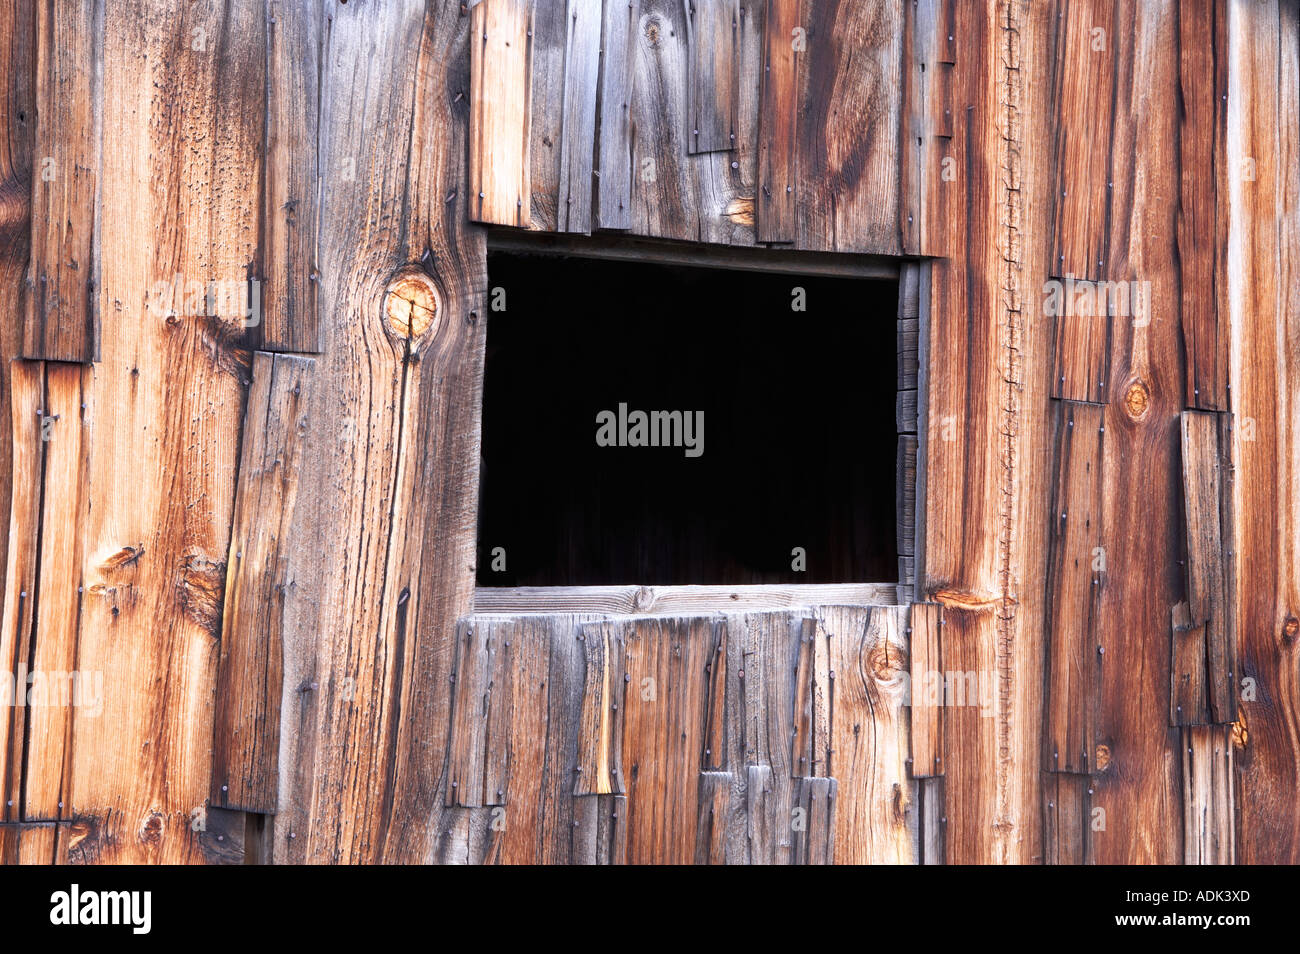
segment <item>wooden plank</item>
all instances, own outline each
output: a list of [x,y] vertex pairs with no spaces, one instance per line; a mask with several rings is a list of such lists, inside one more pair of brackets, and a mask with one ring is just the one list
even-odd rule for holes
[[708,702],[706,667],[710,665],[722,620],[713,617],[679,618],[651,617],[614,621],[623,631],[627,686],[622,747],[628,799],[628,862],[632,864],[655,863],[692,863],[696,854],[699,786],[698,775],[704,749]]
[[469,214],[472,221],[526,227],[530,224],[531,192],[529,173],[532,4],[525,0],[483,0],[471,9],[471,102],[470,119]]
[[900,153],[902,94],[904,0],[885,0],[872,3],[829,4],[810,2],[801,4],[799,24],[806,32],[807,53],[798,55],[799,87],[797,106],[797,246],[855,251],[874,250],[889,254],[901,253],[900,213]]
[[790,765],[794,777],[824,777],[829,775],[831,744],[831,706],[830,651],[827,633],[819,629],[814,618],[806,616],[802,623],[794,685],[794,718]]
[[272,815],[278,809],[278,763],[284,666],[283,621],[286,603],[298,599],[301,554],[288,549],[300,490],[303,450],[316,377],[315,359],[257,352],[253,358],[252,379],[245,417],[233,523],[226,567],[213,738],[213,759],[210,805]]
[[941,775],[916,780],[918,803],[918,863],[925,865],[943,864],[945,857],[945,830],[947,826],[947,819],[944,813],[944,780]]
[[99,208],[104,7],[93,0],[36,4],[37,48],[35,82],[36,123],[34,149],[35,168],[32,177],[32,237],[22,347],[23,357],[84,362],[99,359],[98,327],[99,323],[97,243],[100,229]]
[[447,806],[480,807],[504,804],[512,730],[513,652],[510,629],[498,633],[497,628],[468,619],[457,624],[458,651],[451,725],[448,747],[448,785],[445,798]]
[[[318,282],[317,235],[322,170],[318,169],[317,128],[320,105],[320,54],[322,38],[322,6],[281,0],[267,0],[267,85],[264,204],[260,245],[264,275],[261,288],[262,348],[268,351],[319,352],[322,346],[317,294]],[[340,169],[323,170],[330,180],[356,178],[356,157]]]
[[[305,447],[303,479],[316,489],[308,519],[287,544],[318,555],[314,591],[286,616],[284,643],[306,647],[285,677],[287,732],[281,734],[281,808],[275,829],[277,863],[434,861],[442,838],[456,621],[472,610],[486,282],[483,231],[465,225],[474,194],[465,194],[468,107],[461,98],[472,52],[469,18],[458,7],[407,0],[375,6],[329,2],[330,25],[321,59],[320,168],[335,169],[356,158],[356,181],[335,181],[321,193],[319,254],[324,353],[317,384],[320,400]],[[320,690],[295,691],[314,682]]]
[[591,228],[595,135],[602,7],[600,0],[568,0],[568,25],[564,69],[564,98],[559,187],[557,203],[557,231],[589,233]]
[[[1017,856],[1017,850],[1033,850],[1033,845],[1015,846],[1002,843],[1000,815],[1010,815],[1010,811],[999,806],[1008,800],[1008,793],[986,780],[989,767],[1002,757],[998,715],[1007,705],[998,674],[997,620],[993,607],[970,609],[944,604],[942,645],[945,693],[943,749],[944,809],[941,821],[946,864],[975,864],[981,859],[996,859],[999,864]],[[1041,802],[1034,805],[1033,824],[1041,830]],[[1013,816],[1017,827],[1030,828],[1031,819]]]
[[1100,403],[1109,401],[1108,385],[1111,359],[1113,322],[1120,319],[1112,317],[1111,284],[1050,278],[1048,285],[1054,290],[1047,296],[1048,318],[1054,322],[1055,332],[1054,365],[1051,396],[1055,398]]
[[1180,310],[1186,362],[1186,407],[1229,410],[1227,384],[1231,333],[1227,292],[1228,176],[1226,149],[1226,120],[1228,109],[1227,4],[1206,0],[1195,0],[1177,5],[1180,85],[1179,159],[1181,186],[1177,225],[1181,293]]
[[44,450],[41,439],[45,398],[44,363],[15,360],[7,368],[11,422],[6,430],[10,434],[12,489],[11,505],[7,522],[8,538],[3,614],[0,618],[0,652],[5,680],[0,686],[0,700],[6,704],[0,712],[0,799],[0,819],[6,822],[21,821],[23,796],[26,708],[16,703],[26,703],[27,675],[31,667],[31,638],[36,600]]
[[1086,774],[1093,770],[1099,698],[1099,614],[1105,588],[1106,516],[1104,511],[1105,407],[1073,402],[1059,402],[1056,413],[1055,465],[1056,477],[1052,504],[1047,606],[1048,670],[1045,758],[1049,771]]
[[625,791],[621,752],[626,686],[624,678],[624,645],[619,629],[608,624],[596,624],[585,628],[578,634],[585,660],[583,693],[578,728],[578,769],[574,782],[574,795],[621,794]]
[[1300,783],[1300,673],[1295,664],[1300,628],[1300,558],[1294,542],[1300,537],[1300,467],[1295,450],[1300,443],[1300,359],[1293,344],[1300,339],[1300,225],[1293,211],[1300,205],[1300,92],[1294,79],[1300,70],[1300,12],[1291,1],[1277,5],[1229,5],[1230,88],[1240,93],[1229,115],[1228,169],[1253,172],[1253,179],[1238,174],[1231,177],[1231,318],[1234,329],[1230,382],[1238,419],[1238,471],[1233,490],[1238,532],[1238,575],[1234,586],[1240,614],[1240,678],[1252,680],[1256,691],[1242,699],[1236,761],[1241,768],[1239,861],[1246,864],[1300,864],[1300,819],[1295,810]]
[[835,863],[835,847],[837,791],[837,780],[833,778],[797,778],[795,795],[797,810],[792,822],[793,842],[793,863],[801,865],[827,865]]
[[904,708],[908,700],[907,607],[822,607],[817,614],[818,636],[826,638],[830,649],[829,676],[833,691],[831,758],[828,774],[838,781],[834,855],[837,864],[908,864],[917,863],[915,785],[908,777],[909,721]]
[[688,57],[687,134],[688,151],[692,154],[734,150],[739,129],[740,69],[737,53],[740,6],[738,0],[687,0]]
[[[34,5],[20,0],[0,1],[0,35],[9,39],[0,45],[0,87],[7,92],[0,99],[0,288],[20,289],[30,257],[32,189],[30,183],[35,119],[34,60],[37,48]],[[0,295],[0,555],[0,593],[6,601],[0,619],[0,667],[12,675],[17,669],[15,638],[22,623],[9,619],[9,611],[19,608],[9,601],[11,559],[34,560],[35,552],[20,541],[9,543],[15,491],[19,496],[19,511],[30,514],[30,493],[39,484],[30,475],[31,459],[19,459],[14,452],[13,402],[27,379],[19,363],[20,380],[15,379],[10,362],[20,353],[26,303],[22,294]],[[15,789],[21,776],[10,772],[11,754],[15,710],[0,713],[0,821],[14,820],[18,797]],[[24,520],[26,526],[34,527],[34,520]]]
[[81,584],[75,568],[81,564],[85,501],[86,429],[82,420],[83,385],[90,375],[81,365],[49,362],[45,366],[45,396],[41,415],[35,422],[44,447],[38,580],[34,592],[39,592],[32,642],[28,693],[24,820],[52,821],[69,817],[69,765],[74,714],[83,722],[101,717],[105,700],[103,674],[91,670],[79,671],[77,652]]
[[602,5],[601,58],[599,81],[599,130],[594,225],[600,229],[627,229],[631,227],[633,160],[632,112],[638,27],[640,18],[640,0],[629,0],[626,4],[609,3]]
[[564,3],[545,3],[534,7],[529,98],[530,126],[529,186],[531,191],[530,228],[562,232],[589,233],[592,225],[593,166],[596,132],[602,14],[600,0],[568,0]]
[[1192,624],[1205,624],[1206,688],[1210,721],[1224,723],[1236,721],[1236,659],[1235,538],[1233,511],[1232,415],[1228,412],[1206,412],[1184,411],[1182,415],[1182,440],[1184,503],[1186,517],[1188,601]]
[[878,604],[895,602],[896,592],[893,584],[814,584],[783,586],[751,585],[732,586],[589,586],[567,587],[480,587],[475,590],[475,609],[477,613],[534,614],[571,613],[601,613],[615,615],[697,615],[728,611],[758,611],[826,604]]
[[754,865],[788,864],[792,855],[792,839],[790,829],[789,798],[782,799],[773,786],[777,775],[769,765],[746,765],[746,806],[748,853],[748,863]]
[[916,548],[916,474],[918,443],[916,435],[903,434],[899,436],[896,462],[896,488],[897,508],[896,547],[900,556],[914,556]]
[[901,434],[911,434],[916,432],[918,417],[918,392],[914,390],[899,390],[896,396],[896,416],[897,432]]
[[438,844],[436,855],[437,863],[444,865],[477,865],[496,864],[500,862],[501,839],[500,830],[497,824],[500,808],[482,807],[453,807],[446,812],[442,836]]
[[1171,610],[1171,670],[1170,725],[1189,725],[1204,724],[1210,721],[1206,689],[1207,671],[1206,658],[1206,623],[1194,624],[1186,601],[1180,601]]
[[916,603],[910,607],[909,640],[910,686],[910,742],[912,777],[924,778],[943,774],[943,742],[944,666],[942,648],[943,607],[936,603]]
[[1184,864],[1209,864],[1230,865],[1236,863],[1235,827],[1236,823],[1234,787],[1236,783],[1233,745],[1230,726],[1188,726],[1182,730]]
[[1045,863],[1052,865],[1081,865],[1091,863],[1091,780],[1088,776],[1054,772],[1046,773],[1043,782]]
[[189,813],[203,805],[210,791],[211,708],[219,656],[221,600],[234,499],[238,443],[248,359],[241,320],[156,310],[178,287],[244,279],[256,253],[265,106],[265,8],[259,2],[159,6],[135,0],[105,5],[102,172],[99,229],[112,256],[101,256],[101,310],[112,311],[114,332],[101,339],[101,358],[84,390],[89,507],[80,603],[78,668],[101,673],[107,690],[101,717],[75,720],[71,771],[72,815],[101,818],[114,811],[129,835],[101,841],[99,858],[106,863],[206,861],[205,849],[189,828]]
[[[172,820],[156,809],[145,813],[136,829],[125,812],[120,810],[91,815],[80,815],[58,825],[56,863],[71,865],[111,864],[114,857],[122,854],[121,842],[136,838],[154,845],[163,838],[184,844],[172,846],[173,853],[191,859],[190,863],[217,865],[239,865],[247,862],[246,840],[249,816],[245,813],[199,805],[182,817]],[[175,826],[175,832],[167,831],[170,824]]]
[[1055,41],[1051,68],[1055,131],[1053,160],[1056,173],[1053,196],[1055,237],[1052,272],[1081,279],[1098,280],[1106,276],[1109,257],[1110,210],[1115,192],[1112,174],[1113,114],[1118,81],[1116,64],[1121,40],[1113,0],[1053,0],[1052,9],[1056,12]]
[[[1106,770],[1094,773],[1092,806],[1103,810],[1105,830],[1092,833],[1097,864],[1173,864],[1181,858],[1177,732],[1168,726],[1170,608],[1183,598],[1177,572],[1179,526],[1177,413],[1184,407],[1178,323],[1159,320],[1158,314],[1148,321],[1114,320],[1103,470],[1107,566],[1095,650],[1101,685],[1097,714],[1096,737],[1109,753]],[[1179,68],[1176,25],[1167,11],[1141,3],[1115,4],[1105,40],[1114,72],[1114,107],[1106,143],[1111,159],[1107,182],[1114,182],[1103,280],[1149,282],[1151,303],[1179,301],[1176,232],[1172,216],[1180,186],[1178,165],[1169,149],[1151,149],[1148,144],[1178,142]]]
[[735,846],[734,833],[737,819],[743,823],[743,814],[732,811],[735,780],[732,772],[707,772],[700,772],[700,789],[698,799],[698,818],[696,828],[696,848],[694,860],[695,865],[726,865],[734,856]]
[[50,865],[56,863],[59,825],[52,823],[0,823],[0,865]]
[[758,159],[758,192],[756,196],[756,241],[761,242],[793,242],[798,234],[797,211],[799,207],[797,156],[799,91],[807,29],[801,22],[802,0],[768,0],[764,19],[763,54]]
[[[755,221],[755,151],[758,143],[759,101],[763,16],[756,5],[744,5],[738,22],[735,57],[740,76],[736,151],[690,154],[687,139],[689,103],[687,6],[680,0],[641,0],[635,6],[636,19],[627,53],[632,59],[633,76],[627,129],[616,128],[613,162],[627,162],[628,172],[614,171],[617,181],[629,180],[631,214],[626,225],[635,234],[691,241],[739,245],[753,245]],[[621,22],[622,10],[616,4],[612,16]],[[602,145],[602,177],[606,168],[606,148]],[[606,57],[606,69],[617,68],[616,62]]]
[[589,794],[574,796],[573,865],[617,865],[626,863],[627,804],[625,796],[608,794],[600,795]]
[[[543,839],[569,838],[569,833],[546,832],[545,799],[559,797],[569,801],[575,765],[562,762],[561,753],[551,754],[548,745],[552,730],[550,710],[552,693],[556,701],[558,722],[561,700],[568,699],[574,688],[581,692],[581,672],[557,682],[551,679],[550,662],[551,644],[554,639],[574,640],[578,624],[570,618],[538,617],[492,620],[480,616],[472,618],[479,628],[493,627],[494,637],[512,656],[510,715],[509,758],[502,820],[504,825],[501,860],[504,864],[540,864],[546,852],[557,852],[557,846]],[[561,739],[569,727],[555,726]]]

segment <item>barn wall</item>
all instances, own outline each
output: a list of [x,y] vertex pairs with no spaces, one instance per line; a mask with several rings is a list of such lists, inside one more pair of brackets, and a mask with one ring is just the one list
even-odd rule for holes
[[[52,6],[0,0],[0,204],[0,443],[4,663],[102,674],[102,711],[10,709],[0,724],[0,859],[135,862],[616,861],[1295,862],[1300,849],[1297,640],[1297,305],[1300,7],[1294,0],[909,2],[485,0],[479,3],[110,0]],[[487,232],[482,226],[920,258],[919,481],[915,606],[629,619],[472,616]],[[1047,313],[1051,281],[1150,283],[1144,312]],[[903,670],[969,673],[997,690],[992,706],[911,704],[898,689]],[[666,706],[624,694],[617,722],[603,706],[618,673],[663,677]],[[262,280],[261,320],[203,288]],[[770,827],[798,806],[815,825],[793,841]],[[741,686],[744,646],[772,657]],[[593,786],[564,777],[593,757],[603,768]],[[767,721],[761,739],[738,727],[749,706]]]

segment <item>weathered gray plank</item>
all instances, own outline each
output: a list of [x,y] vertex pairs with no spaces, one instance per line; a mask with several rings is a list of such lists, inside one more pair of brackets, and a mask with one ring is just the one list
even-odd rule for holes
[[688,150],[691,154],[734,150],[737,146],[740,73],[737,48],[740,13],[739,0],[685,0],[688,14],[686,21],[689,53],[687,131]]

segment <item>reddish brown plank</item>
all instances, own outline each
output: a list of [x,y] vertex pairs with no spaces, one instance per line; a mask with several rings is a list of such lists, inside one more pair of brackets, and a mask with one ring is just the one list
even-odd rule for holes
[[1106,576],[1106,523],[1104,511],[1105,407],[1064,401],[1058,405],[1055,453],[1057,479],[1053,497],[1047,601],[1048,669],[1046,745],[1046,767],[1051,771],[1087,774],[1092,770],[1096,740],[1096,712],[1099,701],[1099,614]]

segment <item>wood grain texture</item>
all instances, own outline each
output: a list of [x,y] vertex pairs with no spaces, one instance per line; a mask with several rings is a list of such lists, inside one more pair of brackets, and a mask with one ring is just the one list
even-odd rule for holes
[[756,238],[760,243],[793,242],[798,232],[798,118],[800,69],[807,52],[807,28],[802,22],[802,0],[768,0],[764,21],[756,209]]
[[635,91],[635,54],[640,18],[640,0],[628,0],[627,4],[602,3],[601,52],[599,76],[596,189],[593,225],[600,229],[630,229],[632,221],[632,196],[634,135],[631,105]]
[[739,126],[740,70],[737,46],[740,18],[740,3],[736,0],[687,0],[688,76],[687,144],[690,154],[735,150]]
[[[31,239],[31,182],[32,144],[35,119],[34,60],[36,48],[34,6],[24,0],[3,0],[0,4],[0,216],[0,286],[15,293],[0,296],[0,594],[6,591],[9,554],[9,513],[15,477],[11,407],[16,385],[11,376],[10,363],[20,352],[26,306],[22,292]],[[9,712],[0,717],[0,819],[10,819],[9,777],[6,771]],[[14,662],[4,647],[0,646],[0,664],[10,666]]]
[[840,603],[871,605],[895,602],[894,584],[808,584],[791,586],[745,585],[729,587],[713,586],[591,586],[569,587],[479,587],[475,592],[475,610],[481,613],[605,613],[617,615],[700,615],[716,612],[769,610]]
[[608,794],[594,795],[575,796],[572,863],[582,865],[618,865],[626,863],[627,837],[627,800],[625,796]]
[[1190,624],[1204,627],[1206,672],[1205,683],[1209,720],[1221,724],[1236,721],[1236,660],[1235,555],[1233,507],[1232,418],[1231,413],[1184,411],[1181,416],[1183,496],[1186,525],[1186,567]]
[[910,705],[910,744],[912,777],[924,778],[943,774],[944,670],[942,647],[943,607],[937,603],[917,603],[910,606],[909,623]]
[[1178,257],[1181,281],[1180,313],[1186,362],[1185,406],[1192,408],[1229,410],[1228,379],[1231,330],[1229,320],[1227,260],[1229,210],[1226,129],[1228,106],[1228,65],[1227,4],[1210,0],[1195,0],[1177,5],[1180,91],[1179,158],[1181,185],[1178,221]]
[[302,457],[315,381],[315,359],[258,352],[253,357],[252,382],[247,401],[230,546],[227,556],[212,746],[213,758],[210,805],[273,815],[278,808],[280,721],[284,671],[283,620],[286,602],[296,599],[303,553],[289,550],[301,487]]
[[1117,68],[1125,24],[1116,21],[1116,0],[1052,0],[1058,21],[1050,76],[1055,94],[1056,140],[1054,154],[1056,177],[1052,199],[1055,212],[1055,274],[1096,281],[1107,275],[1112,204],[1116,195],[1112,169],[1114,118],[1118,88]]
[[1091,847],[1091,813],[1090,809],[1091,779],[1085,775],[1052,772],[1045,775],[1043,785],[1044,807],[1044,863],[1051,865],[1080,865],[1092,863]]
[[23,328],[22,355],[29,358],[88,362],[99,358],[98,244],[103,62],[104,6],[96,0],[35,3],[37,45],[35,83],[36,126],[33,159],[31,222],[32,226],[31,260],[26,281],[26,317]]
[[471,86],[469,200],[472,221],[526,227],[530,224],[531,197],[530,174],[530,90],[533,4],[526,0],[484,0],[471,10]]
[[329,2],[330,29],[323,55],[320,167],[332,170],[355,158],[356,181],[337,181],[321,195],[320,312],[324,320],[324,358],[318,360],[317,402],[304,449],[303,481],[316,490],[288,545],[317,555],[314,583],[284,615],[284,644],[306,647],[297,660],[286,659],[282,716],[280,810],[275,828],[277,862],[431,861],[440,853],[456,620],[470,611],[472,598],[486,281],[482,232],[465,225],[473,196],[464,194],[470,104],[463,95],[470,65],[469,21],[457,7],[411,1],[381,5]]
[[1049,320],[1054,320],[1056,331],[1051,397],[1105,404],[1109,399],[1108,387],[1112,346],[1112,324],[1118,319],[1112,317],[1111,288],[1107,283],[1052,279],[1062,291],[1061,304],[1054,307],[1056,315],[1048,314]]
[[906,632],[908,612],[905,607],[835,607],[824,607],[817,611],[817,638],[826,638],[829,648],[829,675],[833,689],[831,755],[829,773],[837,782],[834,858],[836,864],[910,864],[918,862],[915,784],[908,779],[909,723],[906,711],[909,661]]
[[8,540],[3,611],[0,621],[0,653],[6,685],[0,687],[6,705],[0,715],[0,819],[14,823],[22,819],[24,791],[24,756],[26,740],[26,708],[13,704],[27,697],[26,673],[31,670],[31,639],[36,601],[44,453],[41,416],[45,399],[44,363],[15,360],[6,369],[11,420],[4,424],[11,450],[10,469],[13,490],[6,527]]
[[1236,831],[1234,748],[1231,729],[1226,726],[1189,726],[1182,731],[1184,864],[1209,864],[1230,865],[1236,862]]
[[1194,623],[1188,604],[1181,600],[1171,610],[1171,668],[1170,725],[1193,725],[1204,724],[1210,721],[1207,695],[1206,622]]
[[219,647],[220,615],[248,361],[241,322],[180,307],[183,288],[245,279],[256,251],[264,125],[265,16],[262,4],[246,1],[227,4],[122,3],[105,6],[103,148],[99,229],[113,256],[102,255],[99,308],[114,331],[101,339],[101,359],[85,389],[88,471],[86,531],[79,627],[79,668],[102,672],[107,690],[101,717],[75,720],[70,781],[73,814],[104,819],[96,857],[105,862],[202,862],[206,857],[190,828],[190,814],[209,796],[211,719]]
[[712,617],[686,618],[651,617],[622,623],[627,686],[622,747],[623,767],[627,777],[628,814],[628,863],[691,863],[696,854],[698,777],[703,758],[708,692],[707,667],[711,662],[721,620]]
[[574,786],[574,795],[622,794],[625,790],[622,762],[622,741],[624,714],[626,708],[625,689],[624,639],[616,627],[603,624],[584,629],[579,635],[585,662],[583,692],[578,729],[578,766]]
[[[1176,863],[1181,857],[1177,731],[1169,727],[1169,610],[1183,597],[1178,562],[1182,529],[1179,503],[1178,414],[1184,408],[1178,322],[1157,320],[1155,315],[1114,320],[1103,465],[1107,571],[1097,630],[1100,679],[1097,738],[1109,754],[1105,768],[1093,774],[1092,808],[1104,811],[1105,830],[1092,832],[1092,848],[1097,864]],[[1179,55],[1172,3],[1116,3],[1106,46],[1115,71],[1109,179],[1114,185],[1102,279],[1114,282],[1148,282],[1152,303],[1179,301],[1176,223],[1180,178],[1177,163],[1146,144],[1178,141]]]
[[318,265],[317,244],[322,173],[331,181],[355,179],[355,160],[339,169],[320,170],[317,161],[317,125],[320,108],[320,58],[323,24],[322,6],[283,0],[266,0],[267,83],[264,206],[261,221],[260,251],[262,258],[261,347],[267,351],[320,352],[321,332],[317,298]]
[[790,765],[797,777],[827,777],[830,773],[831,731],[831,692],[829,640],[825,631],[819,631],[815,619],[804,617],[800,639],[797,666],[794,677],[794,722]]
[[700,773],[700,784],[698,800],[698,817],[696,827],[696,848],[694,863],[698,865],[721,865],[740,862],[743,858],[744,842],[736,837],[738,826],[744,826],[745,813],[733,810],[736,783],[734,774],[730,772],[705,771]]
[[598,88],[601,53],[602,6],[599,0],[571,0],[537,4],[534,9],[529,95],[530,125],[529,185],[531,196],[530,228],[545,231],[587,233],[591,231]]
[[40,595],[34,610],[28,693],[23,818],[28,821],[49,821],[69,818],[69,767],[74,718],[82,722],[102,717],[106,692],[102,674],[92,670],[81,671],[78,662],[79,611],[83,592],[75,568],[81,564],[82,548],[87,431],[82,418],[83,389],[90,376],[88,370],[77,364],[47,362],[44,369],[45,393],[40,414],[30,423],[44,447],[40,521],[38,578],[31,593]]
[[1300,819],[1295,811],[1300,785],[1300,560],[1296,542],[1300,537],[1297,395],[1300,390],[1300,232],[1295,213],[1300,202],[1300,12],[1294,0],[1278,4],[1231,4],[1228,11],[1230,47],[1228,169],[1244,172],[1252,159],[1254,179],[1235,173],[1231,178],[1230,302],[1234,336],[1230,380],[1238,424],[1237,477],[1234,490],[1239,549],[1237,589],[1240,618],[1241,678],[1254,680],[1254,698],[1243,698],[1233,737],[1241,773],[1239,860],[1248,864],[1300,862]]
[[448,783],[445,797],[447,806],[480,807],[504,804],[512,726],[512,650],[510,637],[499,635],[491,625],[479,625],[471,619],[458,622],[456,630],[457,651],[448,752]]
[[1093,771],[1099,689],[1099,617],[1105,582],[1107,529],[1104,507],[1105,407],[1073,402],[1058,403],[1055,454],[1057,479],[1052,506],[1047,605],[1048,673],[1044,762],[1049,771],[1086,774]]
[[49,865],[57,863],[57,845],[60,826],[55,823],[0,823],[0,865]]
[[[680,0],[640,0],[627,12],[636,16],[627,48],[606,47],[602,71],[620,78],[624,69],[615,57],[620,53],[632,59],[627,123],[604,114],[601,127],[601,178],[614,162],[627,167],[611,170],[616,182],[630,183],[630,213],[624,225],[634,234],[699,242],[752,245],[754,241],[754,209],[762,23],[763,17],[756,5],[746,4],[740,16],[736,36],[736,60],[740,77],[736,151],[690,154],[687,140],[689,103],[688,90],[689,55],[686,5]],[[623,7],[611,3],[605,18],[614,21],[613,29],[623,31]],[[609,129],[615,137],[608,151],[603,141]],[[605,118],[614,119],[612,131]]]
[[827,865],[835,863],[837,787],[837,779],[822,777],[804,777],[796,780],[795,797],[796,812],[792,821],[793,847],[793,863],[801,865]]

